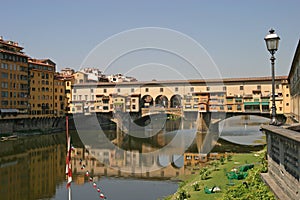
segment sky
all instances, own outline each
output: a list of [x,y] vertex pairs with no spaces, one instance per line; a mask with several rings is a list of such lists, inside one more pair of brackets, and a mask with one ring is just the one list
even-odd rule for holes
[[57,71],[63,68],[68,67],[78,70],[83,67],[97,67],[105,73],[120,73],[130,76],[134,76],[139,80],[146,80],[214,78],[253,77],[270,76],[271,72],[270,63],[270,55],[265,46],[264,38],[268,33],[269,28],[273,28],[281,38],[278,50],[275,55],[276,59],[275,75],[288,75],[300,34],[299,17],[300,0],[275,1],[265,0],[240,1],[236,0],[198,0],[182,1],[178,0],[126,1],[107,1],[95,0],[79,1],[55,0],[49,1],[35,0],[17,1],[1,1],[0,24],[0,34],[6,40],[17,41],[24,49],[25,53],[34,58],[49,58],[57,64]]

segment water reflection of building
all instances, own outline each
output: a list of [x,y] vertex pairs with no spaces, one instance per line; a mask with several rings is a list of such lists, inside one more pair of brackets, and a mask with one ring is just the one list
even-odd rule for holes
[[100,175],[109,176],[136,177],[139,178],[169,178],[184,174],[184,166],[176,166],[170,158],[168,166],[160,162],[159,155],[155,156],[143,156],[143,154],[136,150],[130,151],[125,151],[117,148],[113,149],[91,149],[88,151],[83,148],[75,148],[72,157],[73,171],[78,175],[74,177],[76,182],[82,182],[76,178],[82,179],[82,174],[84,174],[88,171],[93,176],[102,176]]
[[44,135],[42,136],[34,136],[26,138],[19,138],[18,140],[1,142],[0,155],[0,185],[1,199],[25,200],[29,200],[45,198],[51,198],[55,193],[57,183],[64,181],[65,173],[65,144],[64,136],[54,135]]

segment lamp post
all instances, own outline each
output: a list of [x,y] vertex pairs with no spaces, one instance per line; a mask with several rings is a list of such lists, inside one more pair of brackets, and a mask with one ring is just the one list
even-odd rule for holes
[[269,33],[264,39],[266,43],[267,48],[271,55],[270,61],[271,59],[272,75],[272,108],[271,106],[272,112],[272,118],[270,124],[273,125],[278,125],[276,118],[276,113],[275,94],[275,59],[274,55],[278,48],[280,38],[279,37],[272,28],[269,32]]

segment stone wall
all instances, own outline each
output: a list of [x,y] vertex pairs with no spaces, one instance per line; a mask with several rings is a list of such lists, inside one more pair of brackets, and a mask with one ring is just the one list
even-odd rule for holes
[[65,117],[54,117],[50,118],[35,118],[15,119],[1,119],[0,122],[0,135],[11,134],[18,132],[23,133],[36,131],[37,132],[51,132],[65,130]]
[[267,135],[268,157],[268,172],[269,180],[265,180],[278,198],[283,194],[284,194],[290,199],[296,200],[300,199],[300,184],[299,180],[300,176],[300,133],[298,132],[274,126],[263,126],[262,129]]

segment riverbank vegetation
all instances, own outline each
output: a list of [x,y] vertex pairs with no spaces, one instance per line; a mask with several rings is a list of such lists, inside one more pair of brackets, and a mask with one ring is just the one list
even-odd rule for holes
[[[267,168],[265,157],[266,150],[258,152],[250,153],[235,154],[226,158],[223,157],[219,160],[210,161],[205,167],[195,168],[191,168],[192,172],[191,175],[185,175],[179,178],[182,180],[177,191],[174,195],[167,197],[166,200],[196,200],[200,199],[211,200],[231,200],[238,199],[242,200],[255,199],[271,200],[275,198],[268,188],[261,179],[260,174],[262,172],[266,172]],[[230,174],[240,174],[244,176],[236,176],[239,178],[233,178],[228,175]],[[251,168],[245,170],[245,166]],[[246,172],[238,172],[243,169]]]

